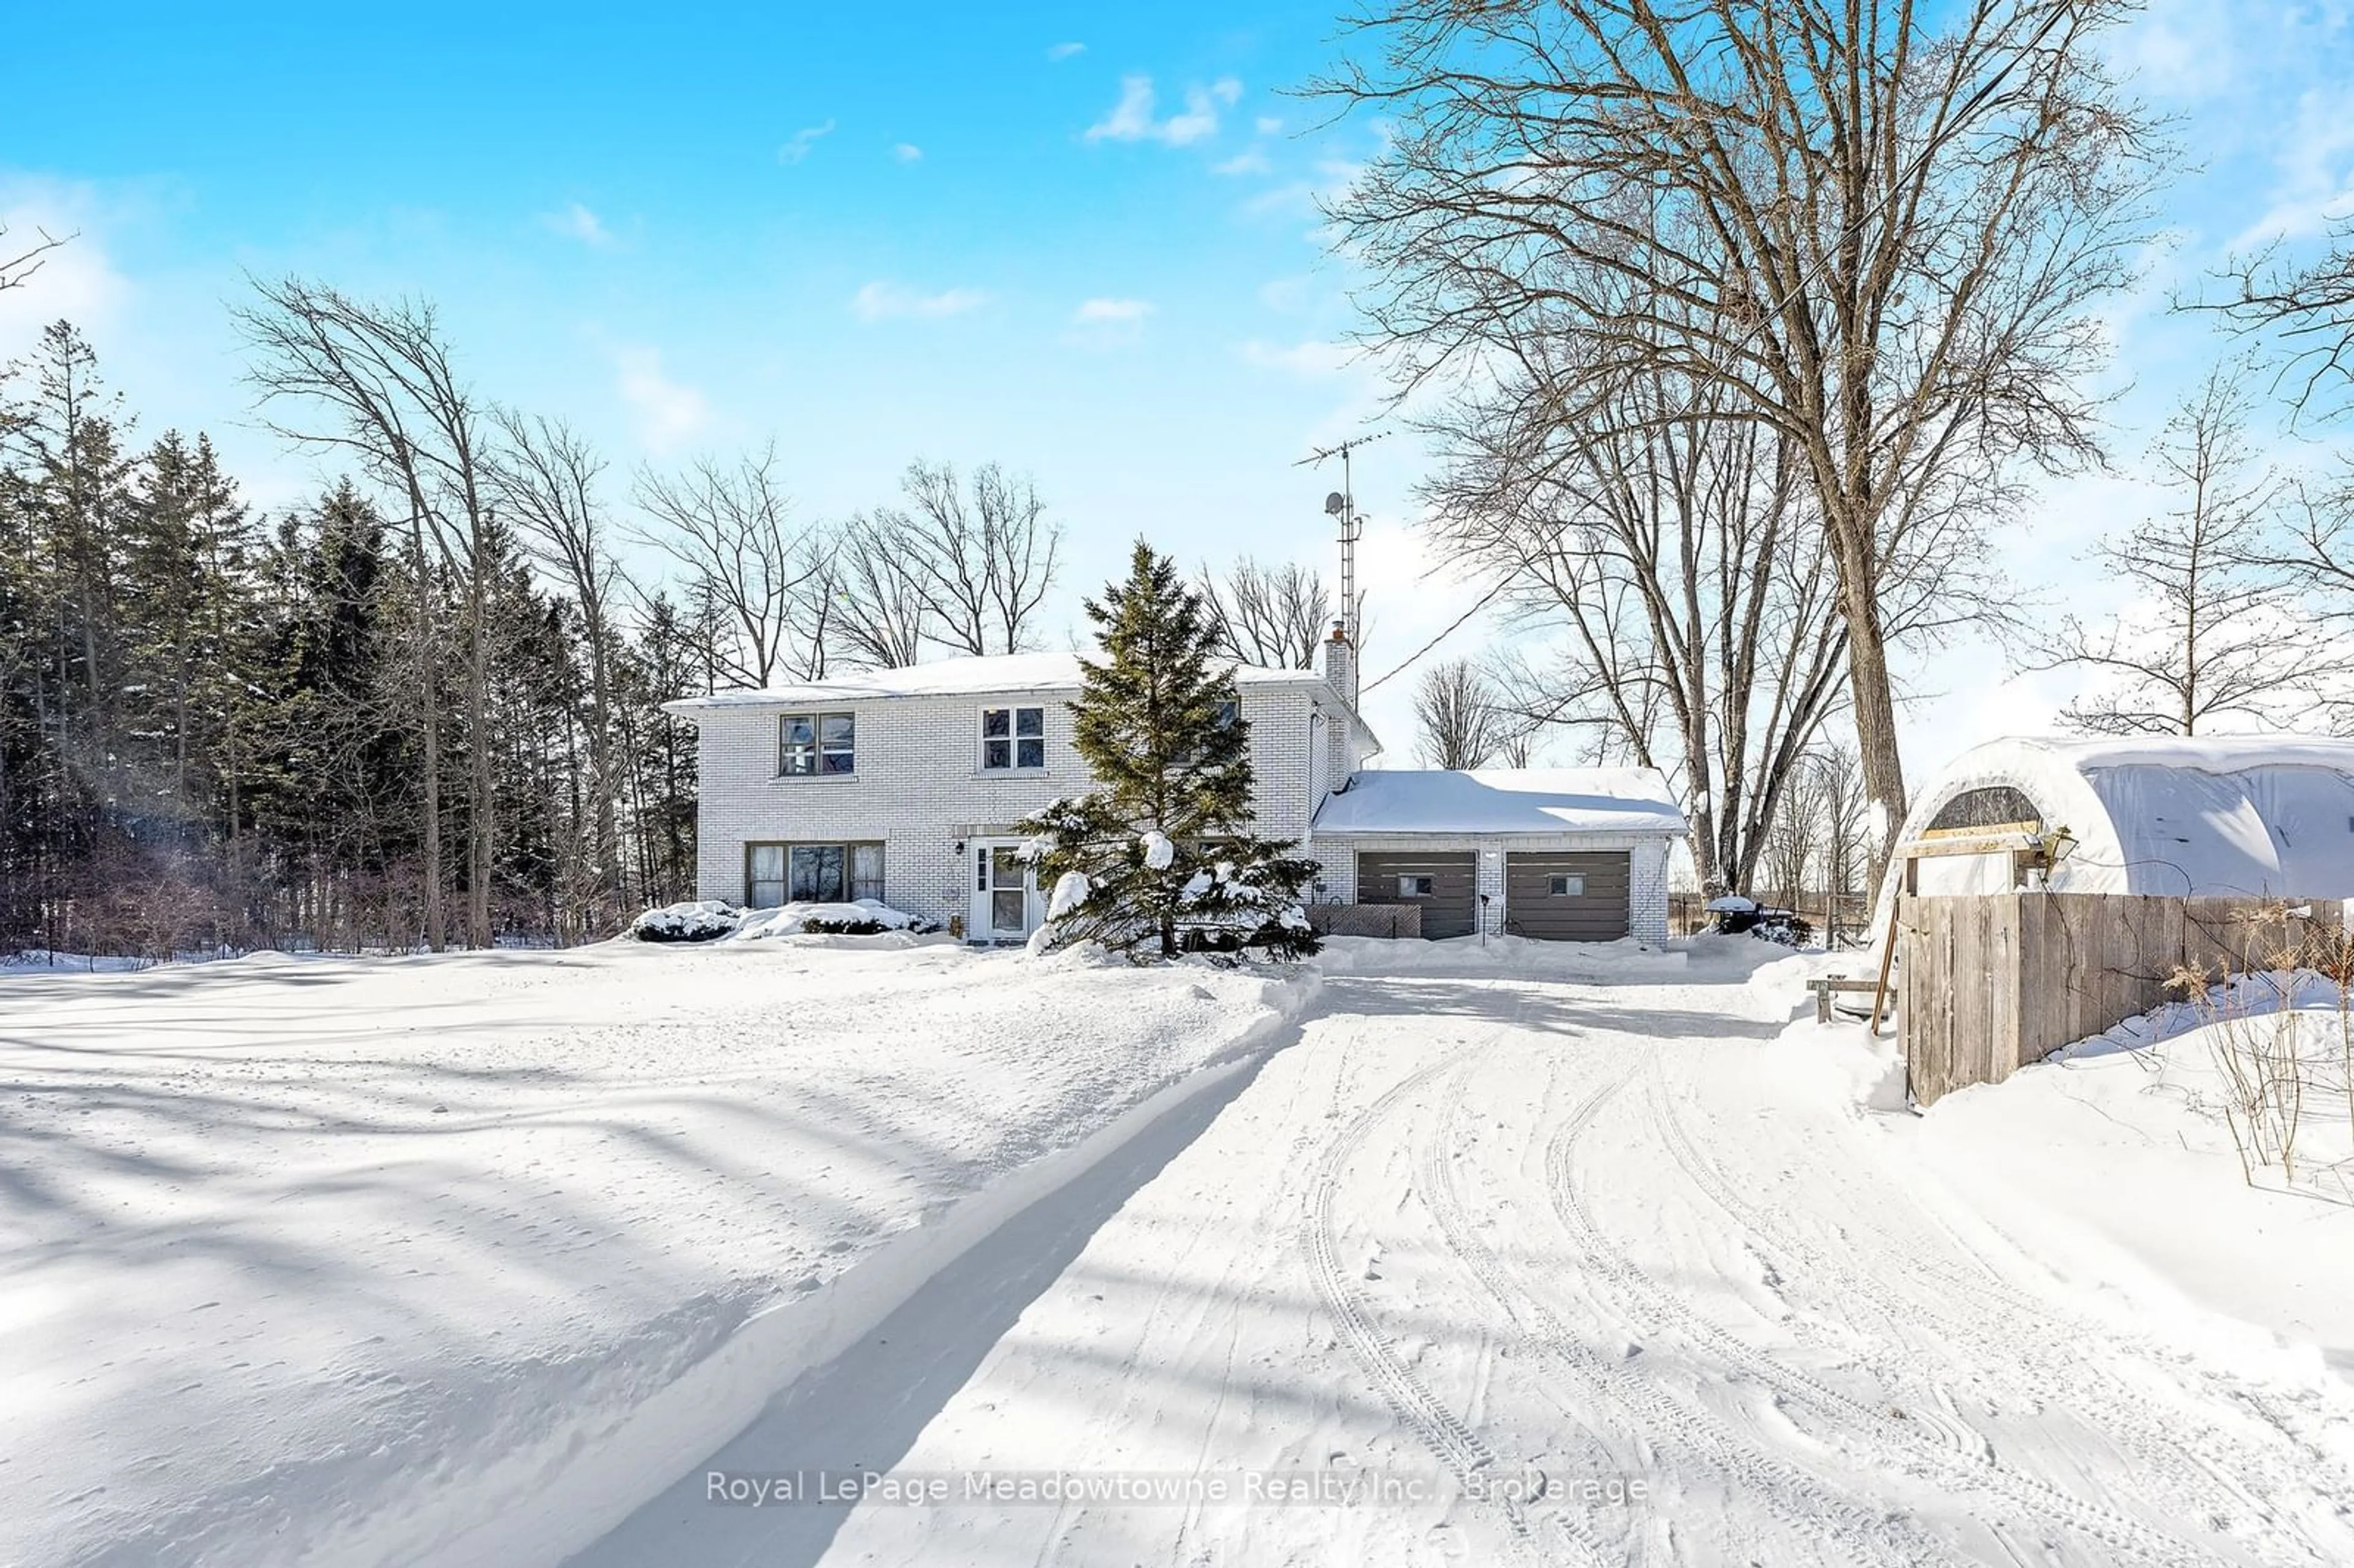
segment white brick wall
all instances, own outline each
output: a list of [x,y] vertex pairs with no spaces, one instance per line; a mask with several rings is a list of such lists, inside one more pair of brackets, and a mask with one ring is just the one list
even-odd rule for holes
[[[855,774],[843,777],[779,778],[779,720],[784,713],[813,711],[809,705],[737,705],[695,710],[699,728],[698,895],[740,903],[746,896],[744,846],[750,842],[881,841],[885,846],[885,898],[896,907],[945,923],[970,911],[970,871],[954,848],[959,841],[1008,834],[1020,819],[1055,798],[1085,792],[1093,784],[1071,744],[1071,691],[880,698],[824,705],[824,711],[852,711],[856,717]],[[1304,838],[1330,773],[1311,755],[1331,730],[1341,731],[1343,748],[1362,746],[1328,689],[1313,681],[1242,685],[1242,714],[1249,725],[1258,832],[1277,838]],[[1045,769],[984,772],[980,767],[980,710],[1014,704],[1045,705]]]
[[1674,840],[1656,835],[1585,834],[1568,833],[1556,835],[1431,835],[1329,837],[1310,844],[1310,851],[1324,867],[1320,901],[1353,903],[1357,851],[1398,851],[1476,852],[1478,891],[1490,898],[1484,911],[1488,931],[1500,931],[1505,919],[1504,854],[1511,850],[1628,852],[1630,857],[1629,935],[1648,943],[1664,943],[1669,938],[1669,863]]

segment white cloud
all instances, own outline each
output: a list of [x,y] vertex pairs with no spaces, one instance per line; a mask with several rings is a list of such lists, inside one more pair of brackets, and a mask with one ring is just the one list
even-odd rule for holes
[[918,145],[903,142],[896,144],[893,150],[894,155],[899,162],[909,163],[920,161],[924,155],[923,151]]
[[1256,132],[1262,136],[1273,136],[1281,131],[1283,123],[1280,118],[1272,116],[1259,116],[1255,122]]
[[16,271],[22,285],[0,291],[0,363],[32,344],[43,328],[60,318],[69,319],[94,339],[101,338],[111,329],[118,311],[133,292],[127,281],[113,268],[100,232],[105,216],[90,188],[30,179],[0,186],[0,261],[24,258],[51,239],[62,242]]
[[1144,323],[1156,310],[1150,302],[1133,298],[1097,297],[1084,301],[1074,310],[1064,341],[1079,347],[1102,349],[1126,345],[1140,340]]
[[984,302],[987,296],[980,290],[958,287],[928,295],[882,280],[864,284],[852,299],[852,312],[861,320],[870,322],[898,318],[946,318],[970,312]]
[[1233,176],[1261,175],[1270,172],[1271,166],[1264,153],[1258,149],[1252,148],[1213,165],[1212,172],[1216,175]]
[[837,122],[831,118],[820,124],[801,129],[777,149],[778,162],[786,164],[797,164],[807,157],[816,143],[834,130]]
[[1268,309],[1286,313],[1296,313],[1304,308],[1313,279],[1303,274],[1275,279],[1262,285],[1257,293],[1260,302]]
[[1305,380],[1322,380],[1337,377],[1358,365],[1358,351],[1349,344],[1312,341],[1286,345],[1249,339],[1237,349],[1244,360],[1256,367],[1275,370]]
[[1074,58],[1085,52],[1087,47],[1083,42],[1068,41],[1051,46],[1046,51],[1046,58],[1049,61],[1059,62]]
[[696,389],[670,379],[663,370],[659,351],[649,347],[622,348],[618,355],[617,391],[633,412],[639,440],[656,453],[672,450],[703,431],[710,422],[710,408],[705,396]]
[[1157,141],[1173,146],[1188,145],[1216,133],[1222,107],[1232,107],[1241,97],[1242,84],[1233,77],[1222,77],[1207,87],[1193,86],[1185,90],[1185,110],[1163,119],[1156,119],[1157,96],[1151,77],[1140,73],[1122,77],[1121,96],[1110,112],[1085,132],[1085,140]]
[[596,213],[579,202],[573,202],[563,212],[542,215],[542,223],[551,231],[593,247],[604,247],[612,243],[613,238]]
[[2113,66],[2132,77],[2135,89],[2163,98],[2190,101],[2216,98],[2243,84],[2249,70],[2246,44],[2252,40],[2259,49],[2272,43],[2259,24],[2232,0],[2174,0],[2135,17],[2110,36],[2105,49]]

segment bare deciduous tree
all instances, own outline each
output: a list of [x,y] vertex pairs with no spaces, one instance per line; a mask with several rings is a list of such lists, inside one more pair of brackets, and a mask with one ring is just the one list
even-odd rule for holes
[[677,476],[642,472],[634,484],[637,503],[649,520],[640,537],[686,570],[689,601],[705,606],[725,632],[725,645],[712,651],[719,673],[749,685],[769,686],[779,674],[814,680],[825,674],[831,545],[817,530],[794,524],[791,503],[781,487],[772,442],[727,463],[708,456],[695,460]]
[[1863,768],[1873,800],[1895,821],[1905,808],[1883,592],[1891,562],[1890,524],[1957,450],[2059,466],[2094,454],[2093,406],[2079,379],[2102,349],[2093,305],[2132,278],[2158,164],[2147,128],[2104,75],[2097,37],[2128,10],[2115,0],[1976,0],[1933,15],[1903,0],[1829,8],[1734,0],[1568,0],[1543,5],[1463,5],[1453,0],[1375,0],[1356,26],[1365,51],[1321,90],[1383,116],[1394,133],[1332,212],[1339,244],[1377,281],[1362,300],[1370,340],[1389,352],[1407,395],[1446,372],[1471,379],[1531,330],[1570,336],[1576,376],[1553,387],[1565,418],[1616,396],[1632,376],[1674,375],[1721,385],[1735,397],[1726,412],[1777,431],[1809,493],[1835,563]]
[[292,279],[255,285],[260,303],[234,311],[234,319],[254,357],[251,375],[266,406],[286,399],[320,405],[334,417],[328,423],[271,421],[271,429],[298,444],[351,453],[366,471],[396,493],[408,517],[410,563],[421,618],[419,646],[412,651],[424,760],[424,892],[428,942],[438,949],[444,942],[439,778],[441,739],[435,666],[439,650],[428,578],[437,559],[464,585],[467,650],[461,713],[468,744],[467,929],[471,944],[488,945],[496,823],[490,705],[492,646],[489,598],[499,556],[479,407],[455,370],[431,306],[422,302],[366,303],[323,286]]
[[2274,333],[2285,344],[2290,355],[2289,368],[2303,378],[2296,384],[2292,400],[2300,410],[2333,395],[2342,396],[2354,381],[2354,219],[2342,219],[2331,228],[2329,245],[2319,259],[2301,266],[2284,261],[2278,242],[2228,268],[2231,295],[2212,305],[2243,331]]
[[24,286],[45,264],[49,253],[60,248],[73,236],[54,237],[45,229],[37,228],[37,242],[20,247],[8,243],[9,227],[0,223],[0,291]]
[[2173,494],[2176,504],[2126,534],[2096,546],[2092,556],[2132,597],[2127,611],[2097,629],[2071,615],[2046,651],[2043,665],[2087,668],[2105,678],[2101,688],[2072,704],[2062,716],[2094,733],[2196,735],[2220,718],[2264,717],[2267,705],[2306,679],[2306,662],[2282,656],[2287,606],[2274,545],[2269,541],[2280,479],[2258,461],[2248,435],[2250,363],[2237,359],[2214,368],[2180,404],[2150,450],[2153,478]]
[[907,510],[878,509],[875,515],[901,550],[908,583],[924,608],[926,637],[957,652],[976,655],[1023,652],[1033,643],[1039,609],[1056,578],[1062,528],[1045,516],[1045,505],[1028,479],[1009,476],[996,463],[985,463],[963,484],[952,464],[912,462],[901,482]]
[[[1575,727],[1596,758],[1662,768],[1690,803],[1696,874],[1712,891],[1747,886],[1783,785],[1842,697],[1847,642],[1833,561],[1798,464],[1772,429],[1729,415],[1723,384],[1667,376],[1632,377],[1610,398],[1564,418],[1543,341],[1525,341],[1517,375],[1429,422],[1447,461],[1426,490],[1441,545],[1496,573],[1521,623],[1560,632],[1566,645],[1548,657],[1525,652],[1500,666],[1506,705],[1523,725]],[[1882,594],[1886,625],[1912,632],[1973,611],[1981,598],[1976,530],[1950,526],[1950,506],[1909,507],[1893,540],[1903,548]]]
[[1426,763],[1440,769],[1477,768],[1492,759],[1501,744],[1504,731],[1494,694],[1483,673],[1467,658],[1435,664],[1424,673],[1417,686],[1414,707],[1418,734],[1418,749]]
[[618,803],[620,780],[613,754],[612,671],[619,569],[609,551],[607,520],[596,487],[605,466],[588,443],[565,424],[501,408],[493,415],[504,443],[490,467],[492,484],[530,554],[566,585],[581,617],[589,681],[588,788],[593,800],[589,880],[599,906],[589,921],[592,928],[610,929],[623,906]]
[[1221,577],[1204,566],[1197,579],[1198,589],[1217,627],[1223,652],[1239,662],[1275,668],[1312,669],[1332,614],[1332,598],[1319,574],[1292,562],[1266,567],[1246,556],[1236,560]]
[[837,638],[852,662],[885,669],[906,667],[919,662],[931,618],[917,569],[911,560],[901,526],[888,514],[879,517],[862,514],[852,518],[843,528],[832,555],[833,595],[840,606],[835,621]]

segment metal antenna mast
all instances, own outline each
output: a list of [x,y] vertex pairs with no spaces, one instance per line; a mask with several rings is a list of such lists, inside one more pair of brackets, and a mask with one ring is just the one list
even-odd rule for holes
[[1390,432],[1379,431],[1313,450],[1310,457],[1300,460],[1294,466],[1318,466],[1337,453],[1343,464],[1342,490],[1327,494],[1324,511],[1339,522],[1341,552],[1340,617],[1351,645],[1360,642],[1356,578],[1356,547],[1362,536],[1363,518],[1354,506],[1351,457],[1354,449],[1386,436]]

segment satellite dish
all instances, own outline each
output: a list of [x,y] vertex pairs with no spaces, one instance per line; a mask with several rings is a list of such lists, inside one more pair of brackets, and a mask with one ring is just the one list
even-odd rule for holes
[[1341,492],[1329,493],[1324,503],[1324,511],[1329,515],[1339,516],[1344,512],[1346,505],[1346,499]]

